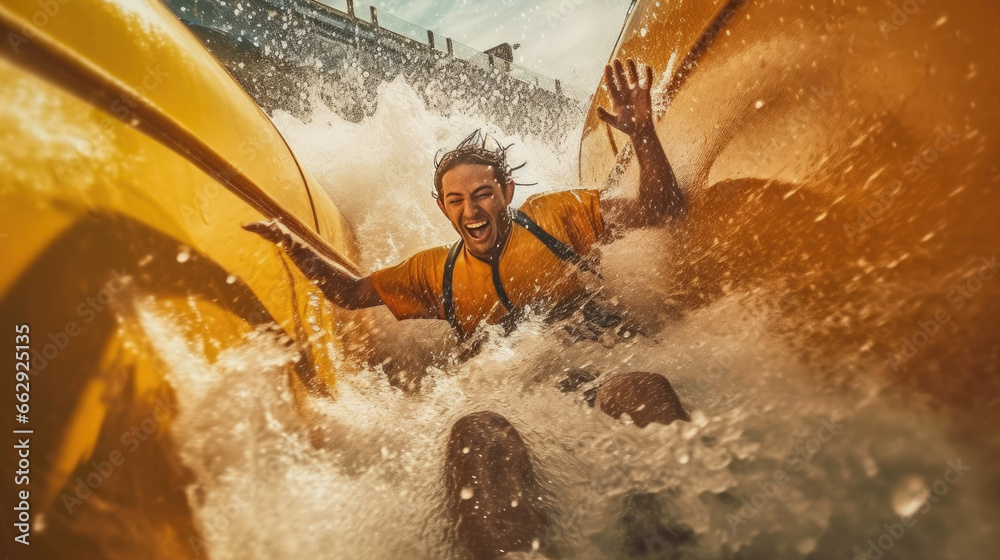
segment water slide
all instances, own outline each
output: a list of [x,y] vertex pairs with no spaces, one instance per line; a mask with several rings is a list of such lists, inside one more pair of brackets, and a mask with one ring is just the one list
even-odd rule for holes
[[[796,2],[714,1],[694,3],[639,2],[629,16],[612,57],[633,57],[657,70],[658,131],[682,183],[692,190],[692,213],[667,252],[677,306],[693,309],[734,291],[760,290],[795,303],[780,304],[781,326],[789,343],[825,369],[844,359],[860,368],[853,376],[876,377],[978,422],[986,415],[995,421],[995,353],[1000,284],[992,283],[999,232],[988,215],[998,206],[993,133],[997,124],[995,63],[1000,50],[989,38],[999,23],[976,2],[870,1],[819,6]],[[599,87],[587,118],[581,148],[581,183],[591,185],[635,184],[636,171],[627,139],[597,119],[596,107],[607,103],[607,92]]]
[[296,390],[331,393],[337,370],[326,348],[344,348],[347,329],[335,327],[340,316],[277,250],[241,231],[240,223],[278,217],[332,258],[351,268],[357,251],[349,228],[326,194],[315,186],[268,119],[183,25],[157,1],[38,3],[24,1],[0,5],[0,23],[6,43],[0,60],[3,138],[1,315],[10,328],[24,324],[17,363],[30,363],[31,378],[3,395],[4,408],[24,407],[14,426],[31,444],[24,468],[18,468],[18,450],[4,446],[4,502],[31,505],[3,528],[6,545],[30,528],[30,545],[15,558],[196,557],[187,537],[196,535],[185,489],[190,478],[168,436],[178,401],[137,317],[154,309],[188,326],[182,337],[210,363],[229,346],[251,335],[278,339],[296,356],[285,372]]
[[[634,233],[605,250],[610,289],[633,306],[649,334],[629,345],[567,344],[539,322],[445,373],[426,359],[443,329],[392,324],[385,316],[338,311],[275,249],[238,229],[245,222],[278,217],[329,257],[356,271],[391,262],[423,244],[449,240],[426,207],[385,200],[386,210],[368,216],[356,201],[375,180],[421,192],[421,168],[402,155],[417,142],[439,143],[448,127],[473,125],[475,117],[436,114],[401,80],[379,89],[379,109],[360,124],[321,111],[311,120],[280,112],[268,118],[187,28],[156,0],[117,2],[4,1],[0,8],[0,136],[0,313],[15,350],[8,372],[30,360],[31,378],[2,396],[12,443],[3,454],[4,540],[14,558],[455,558],[437,502],[442,436],[460,412],[489,404],[517,422],[551,484],[556,550],[571,558],[625,557],[617,544],[622,498],[637,486],[661,496],[663,518],[682,528],[664,555],[761,558],[986,558],[996,541],[996,339],[1000,302],[995,282],[996,211],[996,20],[974,1],[936,5],[934,0],[812,5],[780,1],[636,2],[613,53],[654,67],[658,133],[690,199],[688,214],[674,229]],[[694,413],[691,423],[643,431],[602,418],[548,386],[566,368],[580,365],[602,373],[624,367],[666,372]],[[567,145],[522,138],[542,178],[630,192],[637,174],[628,141],[595,118],[606,93],[598,88],[581,134],[579,166],[559,156]],[[383,380],[396,366],[428,372],[416,397]],[[330,161],[329,152],[359,144],[378,147],[349,163]]]

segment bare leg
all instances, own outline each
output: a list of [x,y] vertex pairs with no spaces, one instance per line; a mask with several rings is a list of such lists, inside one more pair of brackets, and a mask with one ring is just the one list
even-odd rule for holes
[[636,425],[641,428],[653,422],[669,424],[676,420],[689,421],[689,417],[667,379],[662,375],[645,372],[632,372],[617,375],[602,385],[598,394],[597,401],[602,411],[616,419],[626,412]]
[[445,467],[446,489],[450,514],[455,523],[459,539],[475,559],[491,559],[511,551],[530,551],[534,540],[537,547],[546,526],[546,518],[540,507],[540,494],[526,446],[517,432],[503,416],[486,410],[468,415],[458,420],[453,427],[449,438]]

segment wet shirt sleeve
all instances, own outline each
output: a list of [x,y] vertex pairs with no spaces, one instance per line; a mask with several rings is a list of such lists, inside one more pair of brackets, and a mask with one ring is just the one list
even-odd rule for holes
[[438,255],[443,249],[435,249],[421,252],[395,266],[379,270],[371,274],[373,285],[384,303],[398,320],[443,318],[440,310],[444,259]]

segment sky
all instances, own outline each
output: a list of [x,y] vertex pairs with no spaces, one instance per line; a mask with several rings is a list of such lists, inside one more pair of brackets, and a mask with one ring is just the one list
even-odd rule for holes
[[514,53],[514,62],[530,70],[561,80],[567,95],[586,100],[596,89],[602,75],[603,68],[616,42],[631,0],[375,0],[368,3],[376,6],[380,13],[386,12],[481,51],[505,42],[522,44]]

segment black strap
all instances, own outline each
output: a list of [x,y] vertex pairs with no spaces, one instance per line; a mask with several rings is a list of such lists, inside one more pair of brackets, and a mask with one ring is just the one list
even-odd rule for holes
[[458,255],[461,251],[463,246],[463,240],[459,238],[459,241],[453,245],[447,256],[444,269],[443,287],[443,293],[445,316],[452,328],[457,329],[458,325],[455,313],[455,309],[453,295],[453,276],[455,264]]
[[499,269],[499,261],[495,261],[491,263],[492,277],[494,287],[500,301],[507,310],[512,310],[514,306],[506,293],[501,280]]
[[552,252],[562,260],[571,262],[582,270],[588,272],[596,273],[596,271],[585,261],[569,246],[559,240],[544,230],[520,210],[514,209],[511,214],[514,222],[520,225],[530,232]]
[[[511,213],[512,221],[521,226],[533,235],[561,260],[571,262],[582,270],[587,272],[598,273],[576,253],[573,249],[544,230],[520,210],[512,209]],[[452,328],[458,329],[453,293],[453,277],[456,260],[463,247],[463,242],[461,238],[450,250],[445,262],[442,292],[445,316]],[[493,283],[501,303],[509,310],[513,309],[513,305],[503,288],[499,272],[499,259],[491,265]]]

